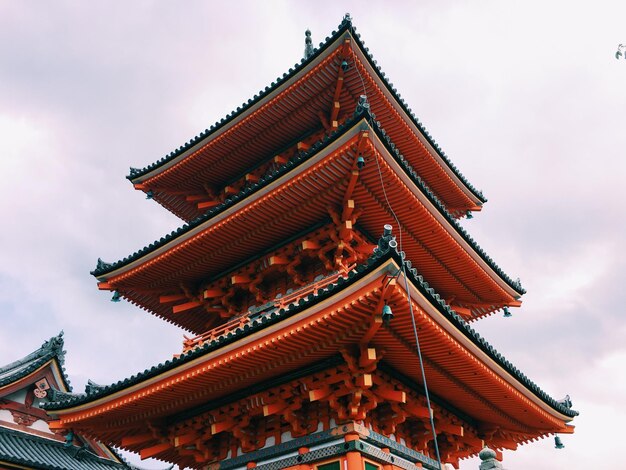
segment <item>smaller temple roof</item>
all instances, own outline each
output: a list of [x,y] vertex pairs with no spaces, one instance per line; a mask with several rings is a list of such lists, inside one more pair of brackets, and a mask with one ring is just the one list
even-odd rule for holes
[[63,367],[65,351],[63,349],[64,344],[63,337],[63,330],[58,335],[51,338],[43,343],[41,347],[22,358],[0,368],[0,387],[13,383],[28,375],[41,367],[53,358],[56,359],[62,371],[62,376],[68,390],[72,390],[68,378]]
[[[41,428],[31,433],[30,424],[26,424],[21,428],[15,428],[0,425],[0,468],[4,464],[16,465],[20,468],[29,468],[59,470],[74,469],[97,470],[129,468],[121,457],[116,454],[114,450],[94,442],[81,436],[75,436],[83,445],[64,443],[61,436],[54,436],[51,431],[47,437],[41,433]],[[65,357],[63,331],[48,340],[37,349],[22,358],[0,368],[0,397],[8,393],[9,398],[15,390],[32,389],[34,380],[42,376],[46,376],[46,371],[53,370],[54,378],[47,392],[48,399],[55,400],[72,395],[68,377],[63,366]],[[32,411],[42,411],[39,407],[27,405],[21,412],[28,414]],[[103,456],[96,455],[93,451],[99,445]],[[41,415],[35,414],[38,419],[43,419]],[[0,409],[4,408],[0,399]]]
[[0,427],[0,463],[5,462],[23,467],[50,470],[65,470],[70,469],[99,470],[128,468],[125,464],[96,456],[85,448],[72,445],[68,447],[62,442]]

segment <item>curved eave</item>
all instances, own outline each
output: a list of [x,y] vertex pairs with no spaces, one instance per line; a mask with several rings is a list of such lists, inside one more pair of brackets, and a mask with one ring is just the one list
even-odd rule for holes
[[375,131],[377,138],[377,146],[389,163],[401,177],[406,185],[413,188],[413,192],[438,220],[441,225],[472,258],[483,271],[512,299],[518,299],[525,291],[508,277],[463,229],[447,211],[445,207],[429,189],[394,146],[389,137],[376,123],[366,123],[365,117],[357,118],[348,122],[329,137],[315,145],[307,152],[301,155],[297,163],[293,161],[284,166],[281,171],[269,178],[265,178],[253,187],[233,197],[229,202],[221,204],[193,222],[182,227],[171,234],[126,258],[103,268],[98,268],[93,273],[100,282],[112,281],[128,276],[133,269],[145,269],[158,258],[187,242],[191,243],[193,238],[199,235],[238,211],[242,210],[277,188],[282,183],[296,177],[310,161],[330,152],[342,145],[364,126]]
[[[175,393],[180,382],[199,380],[199,374],[216,374],[218,369],[208,363],[224,365],[235,358],[242,361],[245,356],[256,351],[254,345],[268,337],[282,336],[286,340],[308,330],[300,328],[305,320],[315,320],[315,315],[328,317],[333,312],[343,311],[341,306],[375,289],[386,274],[397,272],[401,262],[400,255],[395,251],[377,252],[365,265],[360,266],[344,278],[317,294],[234,331],[187,353],[101,390],[90,396],[75,397],[63,402],[48,404],[45,408],[67,425],[85,419],[91,419],[104,412],[123,406],[132,406],[132,402],[155,393],[162,395]],[[433,326],[424,325],[429,331],[452,336],[461,349],[468,351],[473,359],[486,367],[474,369],[498,379],[492,385],[503,389],[497,393],[507,391],[501,384],[506,383],[525,398],[516,400],[519,406],[531,404],[564,425],[579,413],[556,402],[496,351],[443,302],[436,292],[413,270],[408,270],[407,275],[410,282],[411,299],[434,321]],[[485,385],[480,378],[472,378],[471,374],[462,374],[464,381],[485,389]],[[354,323],[335,317],[334,324],[354,327]],[[431,350],[425,345],[424,353],[427,357],[438,349]],[[459,360],[467,362],[467,357],[461,353]],[[248,364],[254,364],[254,358],[248,358]],[[408,331],[405,320],[404,330]],[[556,432],[553,424],[551,432]],[[281,349],[275,349],[277,355]],[[114,401],[119,404],[112,407]],[[499,399],[499,403],[507,403]]]
[[[376,93],[382,93],[386,102],[393,107],[431,157],[435,166],[441,170],[452,186],[462,193],[467,200],[466,209],[477,210],[487,200],[462,175],[448,159],[390,84],[361,41],[359,36],[349,22],[345,21],[340,27],[308,60],[304,60],[288,73],[239,108],[224,119],[192,140],[187,144],[155,163],[141,170],[134,170],[128,178],[135,184],[140,185],[153,181],[159,181],[165,174],[205,149],[222,136],[229,132],[263,109],[269,102],[287,90],[317,67],[323,61],[340,48],[347,33],[353,44],[358,46],[352,48],[362,66],[367,70],[366,79],[373,84]],[[190,220],[189,214],[198,214],[181,198],[156,191],[154,198],[165,207],[186,220]],[[445,199],[438,175],[432,182],[438,185],[437,190],[441,198]]]
[[378,149],[383,150],[388,157],[386,160],[394,169],[393,173],[399,176],[406,186],[415,188],[413,192],[423,205],[429,208],[429,212],[435,216],[437,220],[455,240],[489,276],[513,299],[517,300],[526,292],[523,288],[509,277],[486,253],[473,239],[447,210],[444,205],[428,187],[398,150],[384,130],[374,123],[371,127],[377,137],[376,144]]
[[200,150],[214,140],[259,110],[269,101],[290,87],[303,75],[307,74],[326,58],[326,54],[334,50],[342,40],[343,34],[350,29],[349,23],[344,22],[336,32],[321,45],[309,59],[303,59],[285,74],[263,90],[225,117],[181,147],[154,163],[140,170],[136,170],[126,177],[134,184],[139,184],[155,177]]
[[354,36],[355,41],[359,46],[357,51],[362,63],[367,64],[370,76],[375,78],[376,83],[385,93],[389,101],[410,125],[414,133],[418,138],[428,149],[430,154],[438,164],[455,184],[476,206],[482,206],[487,200],[483,195],[481,191],[477,190],[461,173],[458,169],[449,159],[401,97],[395,88],[386,78],[384,73],[378,65],[360,38],[360,34],[356,33],[356,28],[354,28]]

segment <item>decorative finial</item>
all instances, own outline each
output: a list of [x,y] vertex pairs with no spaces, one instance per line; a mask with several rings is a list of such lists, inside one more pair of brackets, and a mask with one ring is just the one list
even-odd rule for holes
[[304,59],[307,59],[313,55],[314,51],[313,44],[312,46],[311,32],[308,28],[305,32],[305,44],[304,55]]
[[110,263],[108,263],[104,261],[100,258],[98,258],[95,271],[102,271],[110,268],[113,265]]
[[567,395],[562,399],[557,401],[558,404],[568,409],[571,409],[572,407],[572,403],[571,399],[569,395]]
[[344,22],[351,22],[352,20],[350,13],[346,13],[344,16]]

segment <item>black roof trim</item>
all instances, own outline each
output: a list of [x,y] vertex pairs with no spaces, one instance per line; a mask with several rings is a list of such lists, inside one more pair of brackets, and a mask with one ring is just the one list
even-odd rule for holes
[[[61,401],[45,403],[44,408],[48,410],[58,410],[85,403],[116,392],[173,369],[234,342],[242,337],[290,317],[335,294],[363,277],[392,258],[401,266],[405,255],[389,247],[388,240],[380,239],[379,246],[368,260],[348,273],[347,277],[340,277],[337,282],[322,289],[316,294],[312,294],[283,309],[270,309],[248,324],[213,340],[199,347],[118,382],[101,388],[88,396],[84,394],[75,395]],[[507,372],[545,403],[557,411],[569,417],[577,416],[578,412],[555,400],[499,353],[461,317],[449,307],[443,299],[407,261],[407,276],[417,288],[456,328]]]
[[127,179],[131,180],[144,175],[161,166],[173,160],[200,142],[227,125],[260,101],[312,62],[319,56],[337,39],[346,31],[350,32],[372,68],[404,111],[445,164],[474,195],[483,203],[487,202],[481,191],[475,188],[452,162],[419,120],[381,69],[361,38],[349,15],[346,15],[336,30],[315,49],[313,54],[306,59],[304,58],[286,73],[279,77],[267,87],[219,121],[161,159],[141,169],[131,168]]

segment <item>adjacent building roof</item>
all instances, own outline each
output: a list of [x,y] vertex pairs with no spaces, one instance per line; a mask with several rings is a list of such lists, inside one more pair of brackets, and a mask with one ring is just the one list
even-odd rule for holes
[[[128,468],[125,462],[109,448],[83,439],[85,445],[81,447],[74,445],[64,444],[60,436],[54,436],[50,430],[49,437],[44,437],[41,430],[34,430],[31,434],[29,426],[16,429],[0,426],[0,467],[4,463],[28,468],[43,469],[70,469],[91,470]],[[44,342],[41,347],[20,359],[0,368],[0,397],[3,391],[10,396],[16,390],[32,389],[34,382],[49,371],[53,371],[54,381],[50,383],[51,388],[47,392],[47,399],[54,400],[64,396],[71,396],[71,389],[67,375],[63,367],[65,354],[64,348],[63,331]],[[91,446],[99,446],[103,456],[92,453]],[[22,412],[27,413],[29,409],[27,406]],[[110,458],[102,457],[107,454]],[[33,406],[33,409],[41,410]]]
[[66,470],[70,469],[83,470],[107,470],[129,468],[123,461],[115,461],[99,457],[86,449],[73,445],[68,447],[61,442],[29,434],[0,427],[0,464],[5,463],[19,465],[21,469],[23,467],[47,470]]
[[43,343],[41,347],[22,358],[0,368],[0,387],[13,383],[27,376],[47,363],[53,358],[57,361],[62,372],[62,378],[68,390],[71,391],[71,387],[67,376],[63,367],[65,352],[63,349],[64,344],[63,339],[63,330],[56,336],[51,338]]

